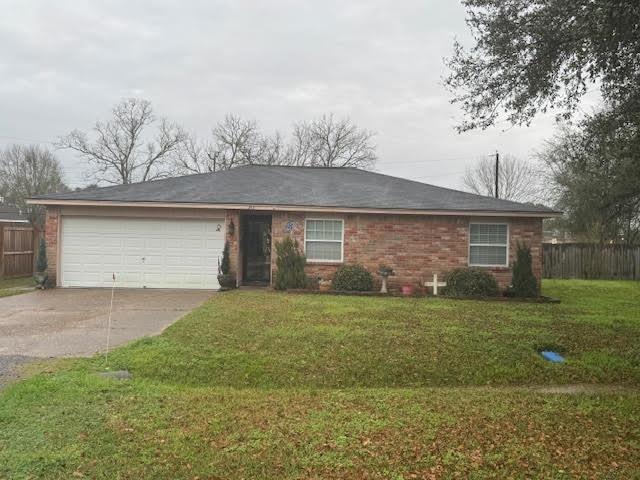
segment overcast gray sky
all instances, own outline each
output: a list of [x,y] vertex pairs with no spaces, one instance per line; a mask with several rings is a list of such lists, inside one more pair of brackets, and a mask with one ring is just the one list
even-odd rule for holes
[[[449,95],[441,83],[446,71],[442,58],[451,53],[454,36],[469,41],[464,10],[456,0],[381,0],[159,1],[118,0],[86,2],[66,0],[4,0],[0,24],[0,144],[52,141],[74,128],[88,130],[97,119],[108,119],[110,108],[123,97],[136,96],[151,100],[157,114],[178,122],[203,137],[226,112],[257,120],[266,134],[278,130],[288,134],[292,121],[308,119],[330,112],[351,117],[359,126],[375,131],[379,157],[377,171],[445,186],[459,187],[461,174],[477,157],[498,151],[526,158],[554,133],[552,116],[540,117],[529,128],[510,128],[507,123],[487,131],[458,134],[453,130],[460,112],[449,104]],[[69,185],[83,185],[84,163],[69,152],[59,153]]]

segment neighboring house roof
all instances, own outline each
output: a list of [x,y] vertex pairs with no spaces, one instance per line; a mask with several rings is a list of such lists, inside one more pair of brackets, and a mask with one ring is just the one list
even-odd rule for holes
[[354,168],[323,168],[250,165],[219,172],[191,175],[135,184],[106,187],[74,192],[38,196],[32,199],[32,203],[51,204],[142,203],[221,205],[225,207],[236,206],[310,207],[315,208],[421,211],[490,212],[533,214],[537,216],[553,216],[558,213],[545,207],[508,201],[459,191]]
[[5,205],[0,205],[0,222],[18,222],[22,223],[24,222],[28,222],[28,218],[21,213],[19,209],[13,206]]

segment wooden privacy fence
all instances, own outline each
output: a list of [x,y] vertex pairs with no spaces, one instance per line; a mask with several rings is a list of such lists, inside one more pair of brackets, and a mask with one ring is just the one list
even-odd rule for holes
[[613,279],[630,280],[640,280],[640,246],[612,245],[585,244],[581,243],[565,244],[552,244],[544,243],[543,248],[543,278],[550,278]]
[[35,254],[37,251],[39,235],[37,230],[29,226],[4,225],[0,224],[0,278],[4,278],[26,276],[33,274],[34,270]]

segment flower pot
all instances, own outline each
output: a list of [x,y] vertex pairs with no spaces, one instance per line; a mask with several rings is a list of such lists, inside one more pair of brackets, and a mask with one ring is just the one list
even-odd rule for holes
[[415,289],[413,285],[405,285],[401,287],[401,292],[403,296],[413,296],[415,291]]

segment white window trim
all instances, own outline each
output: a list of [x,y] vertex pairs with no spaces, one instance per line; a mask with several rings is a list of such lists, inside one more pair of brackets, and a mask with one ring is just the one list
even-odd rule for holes
[[[485,221],[479,222],[470,222],[468,229],[468,265],[472,267],[501,268],[509,267],[510,239],[510,230],[509,223],[501,222]],[[472,225],[482,225],[480,224],[499,225],[506,225],[506,249],[505,264],[483,264],[471,263],[471,246],[492,246],[505,247],[505,244],[498,244],[494,243],[490,244],[486,243],[480,244],[471,244],[471,229]]]
[[336,243],[340,243],[341,247],[340,254],[340,260],[324,259],[311,259],[307,258],[307,263],[333,263],[338,264],[343,263],[344,259],[344,219],[340,218],[320,217],[315,217],[311,218],[305,218],[304,229],[304,251],[306,257],[307,237],[307,225],[308,221],[337,221],[341,222],[342,228],[341,227],[342,235],[341,240],[316,240],[312,239],[308,241],[319,242]]

